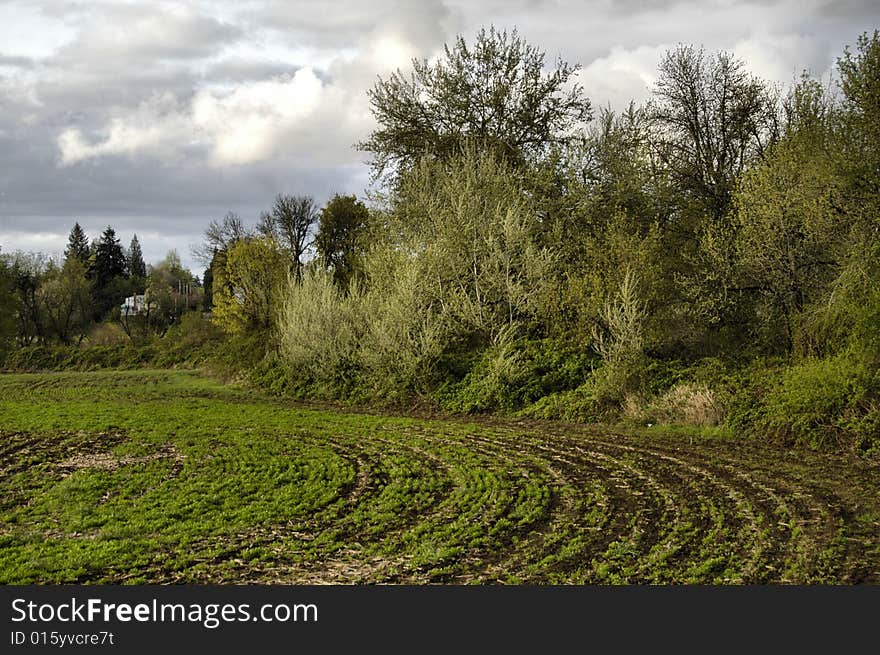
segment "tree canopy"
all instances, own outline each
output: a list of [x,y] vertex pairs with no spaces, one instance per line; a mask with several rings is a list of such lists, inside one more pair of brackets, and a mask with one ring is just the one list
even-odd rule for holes
[[73,257],[77,259],[83,264],[88,265],[90,254],[90,248],[88,239],[84,231],[77,221],[70,232],[67,246],[64,254],[66,259]]
[[514,165],[541,160],[552,148],[570,143],[578,129],[591,118],[591,106],[580,85],[571,83],[578,68],[558,59],[552,72],[545,72],[545,53],[524,41],[515,30],[510,33],[490,28],[479,32],[472,46],[461,35],[436,63],[414,59],[412,72],[407,74],[398,69],[386,79],[380,79],[368,93],[373,113],[380,125],[357,147],[373,154],[372,169],[376,177],[410,167],[424,155],[446,158],[458,152],[465,141],[492,149]]
[[291,270],[298,281],[302,276],[303,259],[315,224],[318,218],[318,210],[313,197],[304,195],[277,194],[271,212],[262,213],[258,230],[264,236],[274,239],[289,254]]
[[137,235],[135,234],[132,239],[130,244],[128,256],[128,271],[130,276],[134,278],[145,278],[147,273],[142,251]]
[[365,239],[369,224],[370,213],[366,206],[353,195],[342,195],[336,194],[321,211],[319,228],[315,238],[315,245],[318,256],[326,267],[332,271],[334,282],[341,288],[346,288],[352,278],[362,265],[360,259],[366,247]]
[[757,158],[763,155],[767,146],[777,135],[774,98],[765,83],[748,73],[743,62],[724,52],[709,55],[703,50],[688,46],[680,46],[667,52],[660,65],[654,98],[650,106],[650,115],[657,129],[656,143],[661,159],[671,171],[677,184],[715,220],[721,220],[730,210],[736,178]]

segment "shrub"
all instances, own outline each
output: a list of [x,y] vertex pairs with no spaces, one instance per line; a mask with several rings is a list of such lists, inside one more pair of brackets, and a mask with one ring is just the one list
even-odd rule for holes
[[364,329],[364,317],[362,313],[362,296],[355,287],[347,296],[338,289],[329,273],[312,269],[306,272],[300,284],[291,279],[283,295],[278,324],[278,337],[280,353],[286,360],[288,367],[304,378],[303,383],[316,385],[315,390],[322,389],[325,396],[338,396],[351,386],[357,376],[359,343]]
[[787,445],[803,445],[817,449],[836,447],[858,447],[864,450],[873,448],[876,440],[871,431],[875,421],[880,380],[862,360],[845,353],[830,358],[806,360],[796,365],[778,368],[775,373],[755,367],[733,400],[728,422],[731,426],[756,438],[768,438]]
[[724,417],[723,409],[716,393],[703,384],[683,382],[675,385],[645,405],[635,403],[625,406],[627,417],[653,423],[666,423],[704,427],[713,427],[721,424]]
[[112,322],[103,322],[95,325],[84,340],[84,343],[88,345],[101,346],[124,345],[131,341],[121,326]]
[[453,411],[474,412],[500,410],[509,412],[518,410],[548,395],[577,388],[592,375],[592,366],[596,359],[589,351],[559,340],[514,340],[509,337],[497,340],[496,344],[484,350],[472,360],[469,370],[460,379],[448,381],[435,395],[441,407]]

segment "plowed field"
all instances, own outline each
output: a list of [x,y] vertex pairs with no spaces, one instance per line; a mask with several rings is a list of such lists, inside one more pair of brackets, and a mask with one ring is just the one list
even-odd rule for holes
[[5,583],[551,583],[702,583],[880,583],[880,470],[875,463],[831,455],[781,449],[743,440],[621,434],[611,429],[555,423],[406,418],[284,403],[187,372],[142,371],[0,375],[0,582]]

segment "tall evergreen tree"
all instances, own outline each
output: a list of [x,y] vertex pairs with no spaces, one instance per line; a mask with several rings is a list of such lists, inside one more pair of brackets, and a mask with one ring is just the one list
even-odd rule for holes
[[67,247],[65,250],[65,260],[74,257],[84,265],[88,265],[90,252],[90,248],[87,236],[78,222],[76,222],[70,233]]
[[104,231],[95,249],[95,258],[92,268],[93,278],[97,287],[103,288],[115,278],[126,277],[126,267],[127,263],[123,249],[112,227],[108,226]]
[[89,275],[92,282],[92,288],[94,319],[99,321],[115,305],[121,303],[130,290],[126,280],[127,274],[127,263],[124,251],[112,227],[108,226],[102,234],[100,239],[94,247]]
[[136,233],[132,239],[130,245],[128,259],[128,269],[129,275],[133,278],[146,278],[146,265],[144,261],[141,247]]

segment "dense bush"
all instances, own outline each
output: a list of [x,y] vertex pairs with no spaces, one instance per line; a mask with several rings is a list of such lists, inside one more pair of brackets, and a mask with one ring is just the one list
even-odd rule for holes
[[234,358],[236,368],[247,361],[233,344],[224,341],[222,334],[209,320],[197,314],[185,315],[180,324],[174,326],[162,337],[155,337],[145,342],[132,342],[112,324],[101,324],[79,345],[33,345],[14,349],[3,362],[4,369],[19,371],[67,370],[93,370],[105,368],[130,369],[146,367],[189,367],[223,362],[222,351],[235,348],[237,351]]
[[549,395],[579,387],[592,375],[592,367],[597,359],[594,353],[562,341],[552,340],[513,341],[509,339],[500,339],[498,343],[484,350],[476,356],[470,368],[461,379],[451,379],[441,386],[436,393],[437,402],[445,409],[457,412],[504,411],[515,412]]
[[880,379],[859,359],[846,353],[826,359],[810,359],[798,364],[780,369],[775,376],[766,371],[756,372],[737,395],[730,419],[731,424],[757,439],[773,440],[788,445],[797,444],[813,448],[876,449],[880,443],[880,435],[875,431],[877,410],[880,403]]

